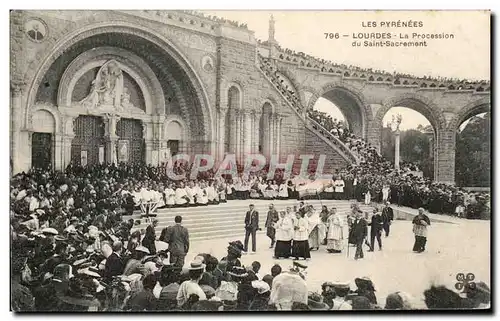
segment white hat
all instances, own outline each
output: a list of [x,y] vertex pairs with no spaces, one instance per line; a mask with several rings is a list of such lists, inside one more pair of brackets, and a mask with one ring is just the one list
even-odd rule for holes
[[193,260],[188,268],[188,270],[201,270],[205,269],[205,264],[203,264],[201,260]]
[[148,250],[146,247],[140,245],[136,247],[135,250],[136,251],[143,252],[149,254],[150,254],[149,248]]
[[43,229],[42,228],[42,233],[50,234],[54,235],[58,235],[59,234],[58,231],[54,228],[48,227]]
[[260,294],[266,293],[266,292],[270,291],[270,287],[268,283],[264,281],[259,280],[255,280],[251,282],[253,288],[255,288],[258,292]]
[[88,268],[83,268],[85,269],[80,269],[76,271],[80,274],[83,274],[94,277],[101,277],[101,275],[99,273],[92,271]]

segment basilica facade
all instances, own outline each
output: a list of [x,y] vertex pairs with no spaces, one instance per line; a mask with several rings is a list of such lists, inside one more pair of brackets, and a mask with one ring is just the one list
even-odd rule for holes
[[[306,154],[314,155],[316,162],[320,154],[326,155],[325,169],[330,172],[360,160],[344,144],[326,133],[309,119],[306,112],[320,96],[324,96],[340,103],[353,131],[376,145],[380,138],[381,119],[378,112],[401,102],[413,102],[414,107],[434,120],[436,180],[453,181],[454,170],[448,168],[454,159],[454,130],[447,127],[466,114],[489,108],[489,94],[445,96],[457,107],[455,97],[465,98],[464,113],[456,110],[446,114],[442,107],[425,97],[430,88],[406,86],[400,98],[389,97],[391,90],[380,90],[381,84],[376,84],[372,93],[369,85],[379,79],[373,76],[361,80],[349,74],[335,73],[329,74],[284,55],[274,38],[274,20],[269,24],[269,38],[264,44],[256,40],[252,31],[241,25],[231,24],[187,12],[142,10],[138,11],[11,11],[11,32],[11,164],[13,173],[26,171],[35,166],[62,170],[70,164],[84,165],[108,162],[145,163],[159,166],[176,154],[209,154],[218,162],[228,154],[235,154],[238,161],[250,154],[276,155],[284,163],[288,156]],[[274,61],[287,85],[285,91],[272,81],[265,59]],[[395,84],[384,80],[381,87],[393,88]]]

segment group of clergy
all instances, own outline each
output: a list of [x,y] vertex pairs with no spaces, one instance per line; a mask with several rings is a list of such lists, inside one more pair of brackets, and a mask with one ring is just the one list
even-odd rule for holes
[[227,187],[225,182],[215,180],[206,182],[204,181],[189,181],[186,185],[183,181],[179,181],[178,184],[172,183],[165,188],[161,188],[158,190],[151,189],[148,185],[137,187],[134,191],[130,192],[125,191],[121,193],[129,193],[133,198],[134,204],[137,206],[147,203],[156,203],[158,208],[169,207],[176,207],[199,206],[226,202]]
[[276,259],[292,257],[296,259],[310,259],[310,250],[318,250],[321,244],[326,244],[326,248],[329,253],[341,253],[344,245],[343,221],[337,212],[335,207],[328,209],[325,205],[320,212],[315,210],[313,206],[304,204],[304,202],[300,202],[299,206],[294,206],[293,210],[288,206],[285,211],[278,212],[271,204],[266,221],[267,235],[271,240],[271,248],[275,245],[274,256]]

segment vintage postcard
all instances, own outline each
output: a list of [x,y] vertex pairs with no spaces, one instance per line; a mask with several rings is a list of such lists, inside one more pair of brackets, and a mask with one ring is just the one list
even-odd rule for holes
[[391,310],[458,310],[491,311],[491,162],[490,11],[318,11],[38,10],[14,10],[10,12],[10,302],[12,312],[221,311],[310,311],[371,310],[375,314]]

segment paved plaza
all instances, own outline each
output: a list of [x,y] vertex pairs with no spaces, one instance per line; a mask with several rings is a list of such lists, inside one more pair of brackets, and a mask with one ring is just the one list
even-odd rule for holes
[[[324,246],[318,251],[311,252],[312,259],[308,261],[307,280],[310,291],[321,291],[321,284],[326,281],[344,280],[351,281],[354,288],[354,277],[370,276],[375,285],[378,302],[385,303],[385,296],[396,291],[403,291],[413,295],[416,307],[425,307],[423,300],[423,292],[432,282],[445,285],[450,288],[454,288],[456,273],[474,273],[476,278],[490,284],[490,221],[454,220],[456,224],[450,223],[432,223],[429,232],[426,252],[419,254],[411,252],[414,240],[411,221],[397,221],[393,223],[390,236],[383,239],[383,251],[366,252],[363,260],[355,261],[353,248],[350,249],[348,258],[346,251],[340,254],[328,254]],[[292,260],[276,260],[272,258],[273,250],[269,249],[269,240],[262,231],[257,237],[257,253],[244,255],[241,259],[243,265],[249,265],[255,260],[262,264],[260,275],[268,274],[273,264],[278,263],[286,270],[291,266]],[[227,244],[230,240],[244,239],[243,229],[240,237],[221,238],[212,240],[193,241],[185,263],[188,263],[197,253],[209,253],[220,259],[225,255]]]

